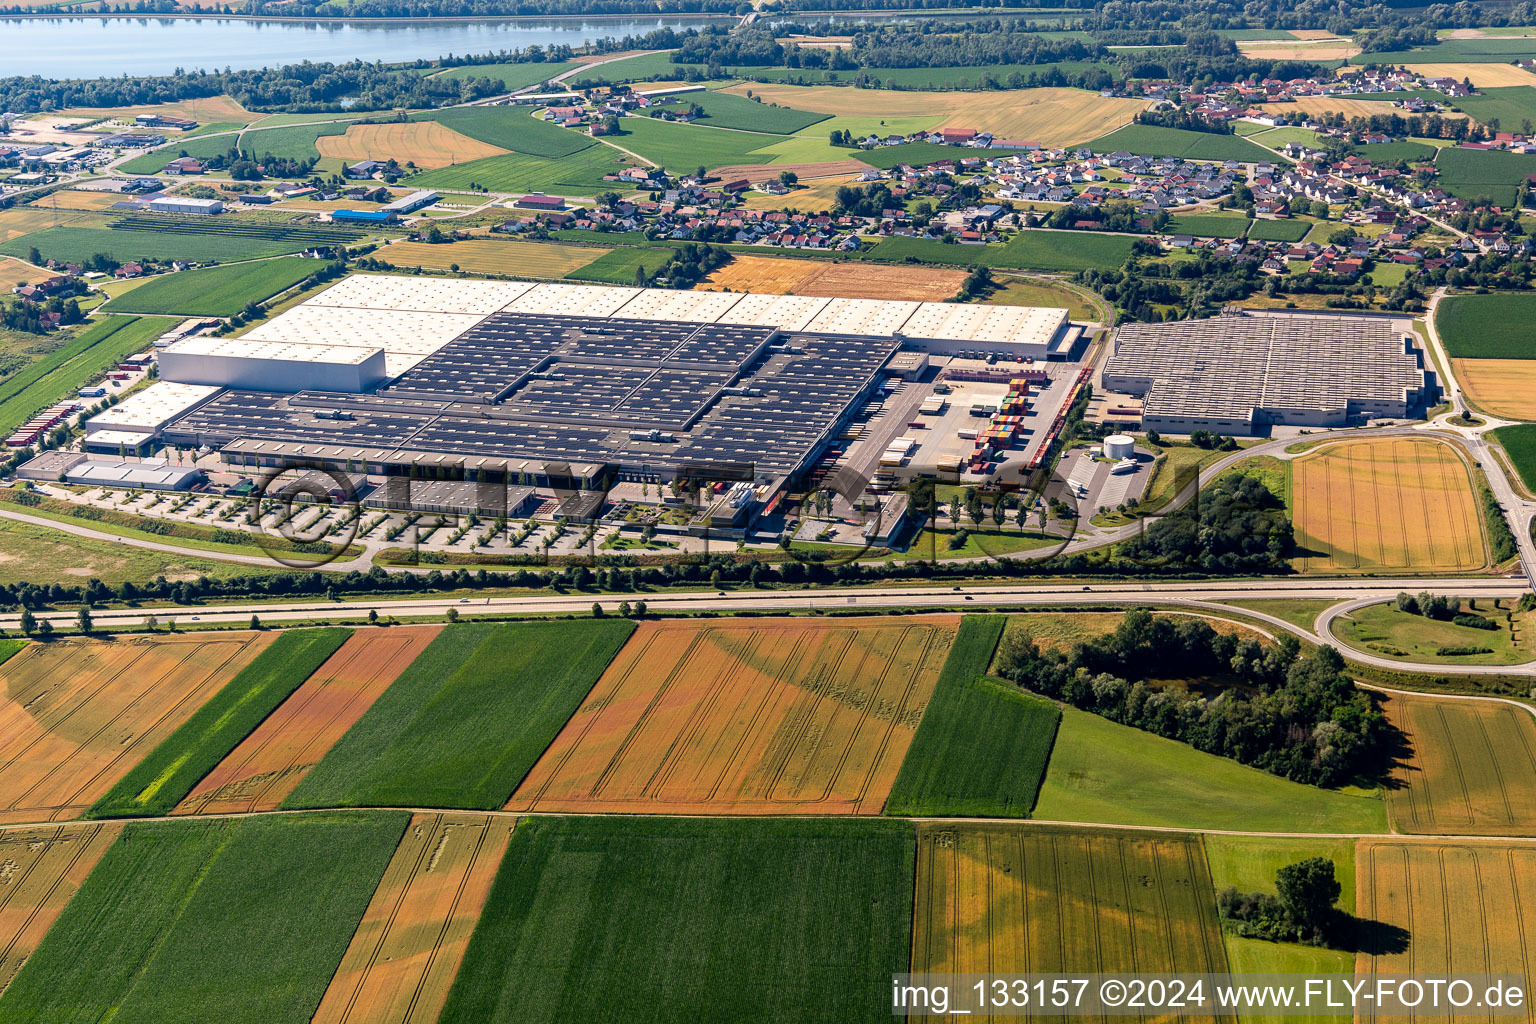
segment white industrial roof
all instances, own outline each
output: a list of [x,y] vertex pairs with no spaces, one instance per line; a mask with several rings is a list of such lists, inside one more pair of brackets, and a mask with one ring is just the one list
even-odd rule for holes
[[176,489],[200,475],[201,471],[194,467],[172,465],[162,460],[146,460],[142,462],[88,460],[76,464],[67,471],[66,477],[70,483],[101,486],[157,487]]
[[1067,309],[1012,306],[991,306],[928,302],[921,304],[901,328],[902,335],[915,338],[1022,344],[1046,346],[1067,321]]
[[530,314],[605,317],[610,316],[641,292],[639,288],[595,285],[543,284],[536,286],[514,301],[505,306],[503,311]]
[[747,293],[740,295],[739,300],[717,319],[720,323],[778,327],[788,331],[802,331],[832,299],[825,297]]
[[121,402],[91,418],[86,424],[87,432],[93,435],[106,430],[132,431],[152,433],[168,422],[216,394],[220,389],[214,386],[159,381],[125,399]]
[[805,330],[820,333],[886,335],[897,333],[919,306],[918,302],[869,299],[833,298],[810,322]]
[[532,283],[425,277],[357,274],[346,277],[303,304],[307,306],[344,307],[485,315],[499,310],[534,287]]
[[726,313],[743,297],[743,293],[646,289],[615,313],[615,318],[667,320],[682,322],[713,323]]
[[256,340],[249,337],[230,338],[194,337],[176,343],[163,351],[167,354],[339,364],[344,365],[362,364],[380,352],[380,346],[361,346],[302,344]]
[[308,345],[336,345],[381,347],[388,353],[429,354],[481,321],[485,314],[422,311],[379,308],[323,306],[305,302],[244,334],[245,339]]

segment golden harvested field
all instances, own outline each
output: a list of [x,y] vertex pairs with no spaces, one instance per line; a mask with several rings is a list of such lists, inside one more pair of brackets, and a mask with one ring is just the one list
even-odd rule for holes
[[[869,166],[855,159],[826,162],[742,165],[728,165],[712,169],[711,174],[725,181],[744,177],[753,182],[771,179],[776,180],[781,172],[788,170],[797,174],[802,182],[831,177],[844,178],[862,173]],[[774,197],[785,200],[791,197]]]
[[889,620],[789,620],[706,624],[678,620],[643,623],[601,677],[591,693],[514,794],[507,808],[534,811],[747,814],[880,814],[955,635],[956,617],[933,616]]
[[1512,64],[1493,63],[1416,63],[1406,66],[1409,70],[1428,77],[1449,77],[1457,80],[1470,79],[1475,88],[1492,88],[1522,86],[1536,86],[1536,75]]
[[1528,710],[1504,703],[1394,694],[1387,698],[1384,707],[1391,723],[1403,732],[1412,753],[1393,775],[1399,786],[1386,790],[1394,831],[1416,834],[1491,835],[1536,835],[1536,721]]
[[[230,96],[222,95],[126,108],[68,108],[63,114],[116,118],[130,123],[138,114],[152,113],[192,119],[204,124],[227,122],[249,123],[264,115],[247,110]],[[168,132],[166,137],[172,140],[180,133]]]
[[54,276],[52,272],[32,265],[22,260],[9,257],[0,257],[0,292],[7,292],[13,287],[20,284],[34,284],[48,279]]
[[120,193],[63,190],[51,194],[39,205],[45,209],[96,211],[106,210],[124,198]]
[[481,814],[417,814],[385,872],[313,1019],[313,1024],[433,1024],[438,1018],[509,841],[514,818]]
[[[1347,117],[1401,116],[1404,110],[1385,100],[1358,100],[1316,96],[1302,98],[1288,102],[1265,104],[1265,110],[1280,114],[1292,114],[1296,113],[1315,114],[1339,111]],[[1445,111],[1440,116],[1447,118],[1467,117],[1464,113]]]
[[0,667],[4,699],[0,706],[0,823],[67,820],[81,814],[263,649],[274,634],[240,632],[210,636],[173,636],[111,640],[60,640],[26,647]]
[[1104,97],[1079,89],[1041,88],[1018,91],[972,92],[940,92],[867,90],[830,86],[805,86],[747,83],[722,90],[743,96],[749,88],[761,101],[808,111],[838,115],[891,117],[914,116],[945,116],[939,127],[960,127],[992,132],[1003,138],[1030,140],[1049,146],[1072,144],[1097,138],[1131,121],[1144,104],[1140,100]]
[[320,136],[316,141],[316,148],[322,157],[337,158],[347,161],[396,159],[402,166],[410,162],[423,169],[434,169],[482,158],[506,154],[506,150],[471,138],[431,121],[350,126],[343,135]]
[[1291,42],[1239,41],[1236,46],[1244,56],[1261,59],[1282,60],[1345,60],[1360,53],[1360,48],[1345,40],[1336,40],[1331,36],[1325,39],[1311,42],[1303,40]]
[[911,971],[936,973],[1157,972],[1226,972],[1227,961],[1205,855],[1199,837],[1176,835],[1139,836],[1011,823],[949,825],[924,823],[918,829],[917,884]]
[[1289,30],[1291,35],[1300,40],[1319,40],[1341,38],[1326,30],[1294,29]]
[[0,831],[0,994],[4,991],[123,826],[115,823],[70,824]]
[[840,263],[738,254],[734,260],[713,273],[699,285],[699,289],[837,297],[895,299],[919,301],[944,301],[956,295],[966,275],[963,271],[901,266],[878,266],[855,263]]
[[33,205],[0,210],[0,242],[8,241],[49,227],[74,225],[89,218],[88,213],[60,208],[57,212],[48,207]]
[[[1360,841],[1356,851],[1356,915],[1378,925],[1375,946],[1356,955],[1356,976],[1380,973],[1446,976],[1457,973],[1516,972],[1531,977],[1536,964],[1536,901],[1529,898],[1536,885],[1536,847],[1524,844],[1423,842],[1370,839]],[[1529,1001],[1520,1016],[1458,1015],[1456,1020],[1493,1022],[1536,1019]],[[1409,1021],[1410,1017],[1378,1015],[1371,1019],[1382,1022]],[[1411,1019],[1420,1023],[1436,1019],[1437,1015],[1422,1013]]]
[[1453,371],[1467,396],[1474,405],[1492,415],[1510,419],[1536,420],[1536,360],[1523,359],[1469,358],[1452,358]]
[[1297,545],[1303,553],[1295,561],[1302,571],[1336,572],[1380,569],[1419,569],[1435,571],[1464,571],[1482,568],[1487,562],[1480,518],[1467,467],[1454,449],[1434,439],[1386,438],[1327,445],[1294,461],[1292,492]]
[[834,204],[838,189],[857,180],[857,175],[839,175],[803,184],[786,195],[779,196],[758,192],[748,192],[743,204],[747,209],[770,210],[786,209],[809,213],[822,213],[830,210]]
[[302,779],[441,630],[438,626],[359,630],[192,790],[172,813],[246,813],[276,810]]
[[565,246],[554,243],[507,241],[496,239],[470,239],[448,244],[435,244],[412,242],[397,242],[377,250],[372,256],[398,267],[418,267],[446,270],[456,264],[460,269],[471,272],[519,277],[557,279],[594,261],[611,250],[601,248]]

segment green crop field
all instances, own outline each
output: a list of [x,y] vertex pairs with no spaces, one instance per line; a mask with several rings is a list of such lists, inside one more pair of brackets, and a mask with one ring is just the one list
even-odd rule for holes
[[680,95],[676,103],[682,110],[695,103],[704,109],[705,115],[698,123],[720,128],[728,128],[785,135],[792,134],[829,119],[831,115],[807,112],[785,107],[776,106],[732,94],[708,91]]
[[1528,491],[1536,492],[1536,425],[1525,424],[1498,428],[1493,433],[1494,437],[1505,450]]
[[1441,148],[1436,158],[1436,166],[1439,171],[1438,186],[1455,195],[1467,199],[1488,198],[1500,206],[1511,207],[1516,202],[1517,185],[1526,175],[1536,173],[1536,155],[1525,155],[1493,150],[1472,150],[1453,147]]
[[24,423],[36,412],[71,395],[85,382],[98,376],[130,354],[143,350],[175,323],[171,318],[118,316],[90,321],[76,336],[48,355],[0,382],[0,432],[8,434]]
[[1441,147],[1413,141],[1397,141],[1356,146],[1355,153],[1378,164],[1394,163],[1400,160],[1407,161],[1432,161]]
[[518,153],[489,157],[423,173],[408,180],[412,186],[453,190],[481,189],[500,192],[518,192],[537,191],[566,195],[590,195],[622,187],[618,182],[603,180],[605,175],[614,174],[635,162],[607,146],[593,145],[566,157],[548,157]]
[[[589,281],[620,285],[632,285],[636,283],[636,270],[641,269],[648,278],[659,272],[671,259],[675,250],[669,247],[622,247],[611,251],[584,266],[565,275],[567,280]],[[601,233],[588,233],[593,241],[602,241],[604,237]]]
[[1207,133],[1137,124],[1124,127],[1086,144],[1088,148],[1098,153],[1122,151],[1149,156],[1171,156],[1186,159],[1217,161],[1234,160],[1251,162],[1273,160],[1273,153],[1239,136]]
[[0,1022],[7,1024],[93,1024],[106,1020],[168,1024],[270,1024],[310,1020],[409,821],[403,812],[351,812],[176,822],[131,822],[89,876],[0,1000]]
[[1243,831],[1385,832],[1385,805],[1380,799],[1302,785],[1072,707],[1066,707],[1034,814],[1038,819],[1181,828],[1233,829]]
[[154,278],[106,304],[102,309],[107,312],[155,313],[194,316],[232,316],[249,303],[262,301],[296,284],[318,268],[319,264],[299,257],[285,257],[256,263],[236,264],[188,271]]
[[1536,343],[1529,326],[1536,318],[1536,293],[1492,293],[1454,296],[1441,301],[1436,311],[1435,327],[1449,356],[1462,358],[1536,359]]
[[1188,214],[1171,216],[1165,231],[1168,233],[1187,234],[1199,237],[1236,238],[1243,235],[1248,228],[1249,222],[1246,216],[1217,214]]
[[862,255],[863,259],[890,262],[918,261],[966,267],[979,265],[1006,268],[1068,271],[1121,266],[1129,256],[1134,239],[1128,236],[1071,231],[1028,230],[1017,231],[1007,243],[975,246],[943,243],[939,241],[898,237],[884,239]]
[[663,79],[669,80],[681,78],[687,65],[674,64],[671,59],[674,50],[645,54],[608,63],[572,77],[565,83],[572,88],[583,88],[602,82],[617,84],[640,81]]
[[286,630],[97,802],[88,815],[94,818],[168,815],[192,788],[302,684],[353,633],[350,629],[334,627],[320,629]]
[[913,831],[906,823],[872,820],[706,819],[623,817],[540,817],[519,821],[439,1024],[514,1024],[739,1021],[769,1022],[888,1021],[890,973],[909,969],[915,850]]
[[1511,63],[1522,58],[1536,58],[1536,40],[1525,38],[1500,38],[1479,37],[1467,39],[1443,39],[1433,45],[1413,47],[1405,50],[1361,53],[1349,59],[1351,64],[1436,63]]
[[258,158],[269,153],[276,157],[297,160],[305,160],[320,156],[315,144],[318,137],[344,135],[351,125],[348,121],[318,124],[298,125],[252,130],[247,130],[241,134],[239,149]]
[[437,78],[448,80],[457,80],[485,78],[501,82],[504,89],[508,91],[519,89],[546,81],[579,65],[576,61],[526,62],[479,64],[459,66],[439,72],[427,72]]
[[950,146],[927,142],[916,142],[893,146],[882,146],[871,149],[851,149],[847,151],[849,157],[883,170],[889,170],[901,164],[907,164],[920,167],[931,163],[976,155],[976,151],[968,151],[962,147]]
[[1256,219],[1249,225],[1248,236],[1251,240],[1296,242],[1304,238],[1313,225],[1311,221],[1295,220],[1276,220]]
[[642,117],[629,117],[620,121],[624,132],[611,138],[616,144],[677,173],[686,173],[701,165],[710,168],[722,166],[771,162],[772,155],[754,155],[760,150],[781,140],[773,135],[705,127],[697,124],[680,124]]
[[520,781],[570,717],[635,627],[632,621],[614,619],[602,621],[540,622],[495,626],[459,626],[441,633],[300,784],[283,806],[404,806],[495,809],[505,804]]
[[121,262],[145,258],[157,260],[184,259],[202,263],[250,260],[299,252],[314,246],[345,245],[361,237],[356,230],[331,227],[285,225],[244,221],[228,217],[184,217],[161,214],[116,217],[107,228],[56,227],[44,229],[0,244],[0,255],[25,256],[30,246],[36,246],[45,258],[82,263],[99,252]]
[[984,676],[1007,620],[1005,616],[965,616],[912,743],[904,759],[885,808],[887,814],[915,816],[943,815],[1025,817],[1034,806],[1061,716],[1055,705]]
[[452,108],[411,115],[411,120],[431,120],[468,137],[521,154],[551,158],[570,156],[595,144],[591,138],[578,132],[570,131],[536,117],[532,108],[525,106],[481,106]]
[[124,173],[148,175],[157,174],[170,161],[184,155],[202,160],[224,155],[236,146],[237,135],[220,135],[191,138],[178,138],[170,140],[168,144],[134,158],[120,165],[118,169]]

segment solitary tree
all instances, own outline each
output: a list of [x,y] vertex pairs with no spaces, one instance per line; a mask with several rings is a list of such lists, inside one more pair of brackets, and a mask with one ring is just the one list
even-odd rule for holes
[[31,610],[24,608],[21,613],[19,621],[20,628],[25,635],[31,637],[37,630],[38,626],[38,622],[35,616]]
[[1335,866],[1332,860],[1324,857],[1313,857],[1279,869],[1276,878],[1277,893],[1287,912],[1296,923],[1310,929],[1322,929],[1332,916],[1335,901],[1341,896],[1342,888],[1335,876]]
[[93,626],[93,622],[89,606],[87,605],[82,605],[77,614],[77,622],[80,632],[84,634],[88,634],[92,632]]

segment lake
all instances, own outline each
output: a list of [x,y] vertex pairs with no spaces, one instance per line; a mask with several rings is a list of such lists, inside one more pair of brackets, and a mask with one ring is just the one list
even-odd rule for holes
[[304,61],[341,62],[353,59],[392,62],[518,49],[534,45],[579,45],[603,38],[639,35],[661,28],[697,28],[712,23],[710,18],[649,17],[537,18],[492,21],[330,22],[253,21],[217,18],[34,18],[0,20],[0,77],[37,74],[48,78],[86,78],[127,74],[137,76],[169,74],[179,67],[190,70],[249,69]]

